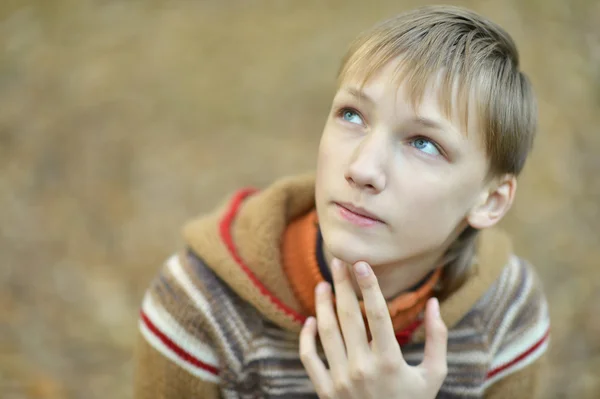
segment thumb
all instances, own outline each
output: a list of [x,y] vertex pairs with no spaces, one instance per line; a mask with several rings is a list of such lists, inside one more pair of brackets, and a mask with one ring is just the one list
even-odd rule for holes
[[442,319],[440,313],[438,298],[431,298],[427,304],[425,318],[426,338],[424,354],[424,359],[421,366],[427,374],[437,379],[441,382],[446,377],[447,371],[447,339],[448,333],[447,328]]

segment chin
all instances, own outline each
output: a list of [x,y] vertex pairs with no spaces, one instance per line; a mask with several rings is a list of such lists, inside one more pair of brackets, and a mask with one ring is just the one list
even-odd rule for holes
[[348,264],[353,264],[359,261],[364,261],[368,263],[372,266],[389,263],[393,261],[392,257],[386,256],[386,252],[390,253],[382,248],[381,244],[377,245],[370,243],[358,236],[350,234],[345,234],[336,231],[328,234],[323,230],[323,237],[325,245],[330,254]]

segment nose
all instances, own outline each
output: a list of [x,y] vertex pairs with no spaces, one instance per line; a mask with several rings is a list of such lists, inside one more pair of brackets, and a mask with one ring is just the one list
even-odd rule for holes
[[387,178],[385,170],[385,166],[388,155],[389,145],[382,137],[376,137],[374,133],[373,132],[358,145],[355,151],[345,174],[346,181],[353,187],[373,193],[378,193],[385,189],[387,182]]

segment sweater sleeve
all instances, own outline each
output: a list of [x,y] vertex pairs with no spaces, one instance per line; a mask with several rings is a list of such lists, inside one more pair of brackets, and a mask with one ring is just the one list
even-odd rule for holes
[[183,370],[176,364],[152,347],[140,333],[138,337],[135,358],[134,387],[134,399],[164,399],[196,397],[210,399],[220,399],[218,384],[199,378]]
[[196,285],[178,256],[173,256],[166,263],[145,293],[139,315],[134,369],[134,399],[163,399],[197,397],[212,399],[219,399],[219,355],[213,347],[210,332],[210,308],[205,300],[200,286]]

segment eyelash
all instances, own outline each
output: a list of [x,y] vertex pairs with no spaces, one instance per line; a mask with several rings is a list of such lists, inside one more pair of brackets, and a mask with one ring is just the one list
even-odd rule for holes
[[418,140],[423,140],[428,142],[432,144],[438,151],[443,157],[447,157],[446,153],[442,147],[435,141],[425,136],[419,135],[415,136],[410,139],[410,142],[414,142]]
[[345,106],[344,107],[340,107],[336,113],[336,117],[344,119],[343,118],[344,113],[349,112],[355,113],[357,115],[365,122],[365,119],[363,115],[357,110],[351,107]]
[[[424,140],[429,142],[434,145],[439,152],[443,157],[447,157],[447,155],[443,148],[435,141],[430,138],[426,136],[421,135],[417,135],[410,138],[409,142],[414,142],[418,140]],[[355,113],[357,115],[366,123],[363,115],[359,111],[354,108],[346,106],[343,106],[338,109],[335,116],[346,122],[343,118],[344,113],[349,112]]]

